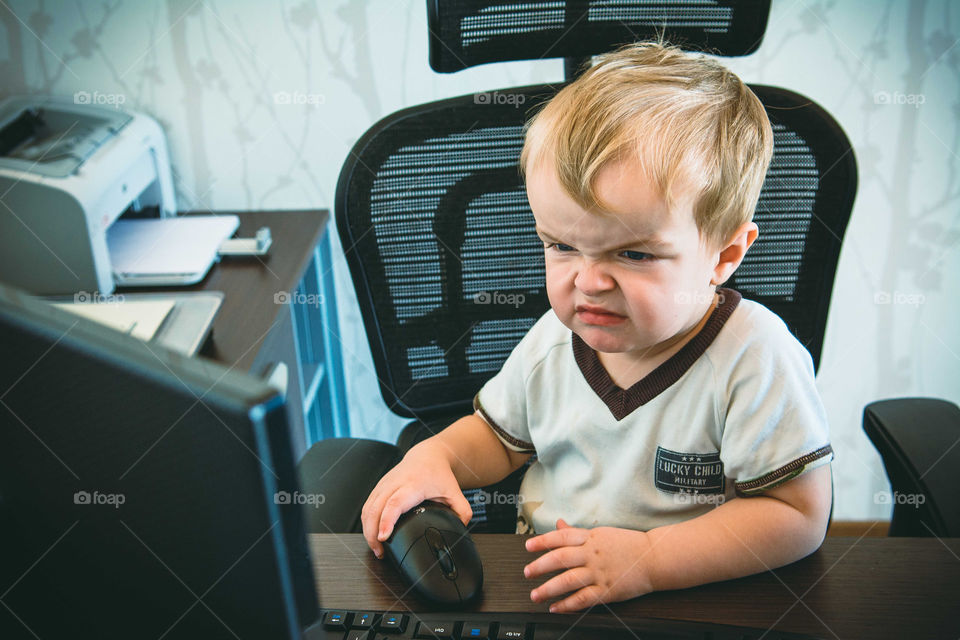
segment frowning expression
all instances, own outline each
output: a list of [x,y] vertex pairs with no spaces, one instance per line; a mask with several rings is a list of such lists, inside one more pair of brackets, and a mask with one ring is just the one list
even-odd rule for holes
[[595,189],[606,210],[586,210],[566,193],[549,163],[533,168],[527,175],[527,193],[536,221],[538,234],[544,242],[547,289],[551,305],[560,320],[595,350],[606,353],[622,353],[641,359],[657,355],[695,327],[712,305],[714,292],[713,281],[718,255],[703,242],[693,216],[693,194],[679,190],[672,211],[658,191],[631,162],[619,162],[603,168],[597,175]]

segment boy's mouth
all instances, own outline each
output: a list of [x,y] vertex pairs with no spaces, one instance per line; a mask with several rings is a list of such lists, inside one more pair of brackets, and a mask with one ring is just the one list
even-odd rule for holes
[[604,308],[590,305],[577,305],[575,308],[576,315],[581,321],[589,325],[610,326],[622,323],[626,318],[625,316],[615,313]]

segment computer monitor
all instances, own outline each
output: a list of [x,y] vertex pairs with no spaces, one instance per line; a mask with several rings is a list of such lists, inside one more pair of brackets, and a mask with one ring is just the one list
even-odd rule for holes
[[74,316],[0,284],[0,638],[298,638],[319,610],[300,506],[284,497],[298,490],[284,401],[262,381],[206,360],[183,357]]

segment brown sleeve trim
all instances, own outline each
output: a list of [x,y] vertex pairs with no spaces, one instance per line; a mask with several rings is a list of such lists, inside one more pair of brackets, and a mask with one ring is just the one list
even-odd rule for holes
[[776,487],[797,476],[811,463],[833,453],[832,446],[828,444],[789,463],[771,472],[752,480],[734,483],[737,493],[748,496],[755,495]]
[[536,449],[532,443],[521,440],[513,436],[507,432],[494,421],[490,417],[483,408],[479,400],[479,394],[474,396],[473,404],[475,411],[479,412],[484,420],[495,432],[500,438],[511,445],[520,449],[525,453],[535,453]]

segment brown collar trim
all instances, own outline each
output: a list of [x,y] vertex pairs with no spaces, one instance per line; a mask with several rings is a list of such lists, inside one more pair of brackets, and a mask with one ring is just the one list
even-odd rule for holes
[[648,402],[679,380],[712,343],[741,300],[741,294],[733,289],[720,288],[716,291],[721,294],[720,304],[715,308],[699,333],[670,358],[625,391],[614,383],[600,361],[595,351],[591,348],[576,334],[572,334],[572,346],[575,359],[588,384],[605,404],[618,421]]

